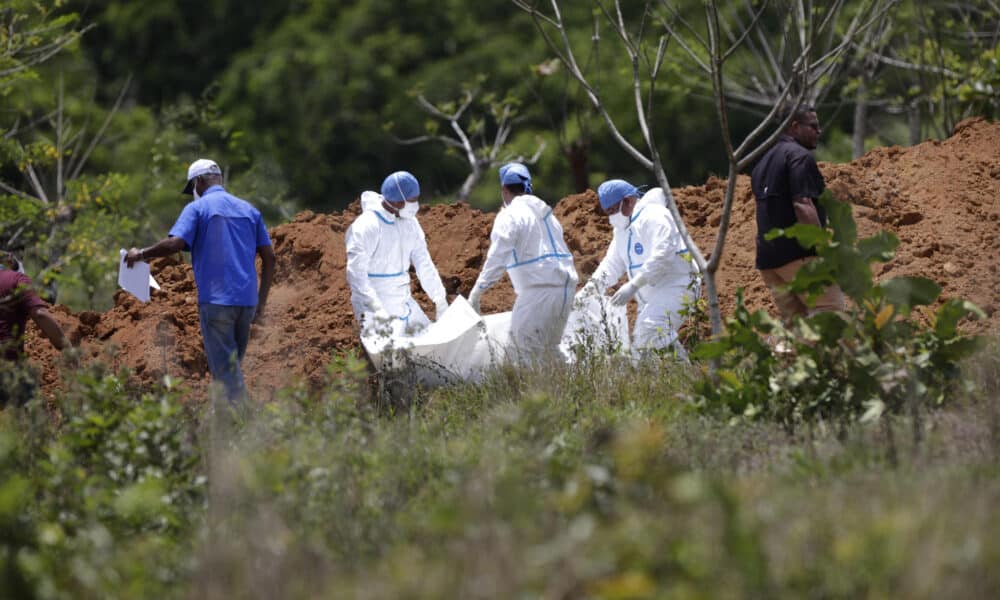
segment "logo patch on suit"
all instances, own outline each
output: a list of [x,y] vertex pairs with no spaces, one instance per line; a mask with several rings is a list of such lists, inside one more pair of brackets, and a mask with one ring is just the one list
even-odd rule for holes
[[643,246],[640,242],[636,242],[634,245],[634,250],[635,254],[639,255],[643,254],[644,250]]

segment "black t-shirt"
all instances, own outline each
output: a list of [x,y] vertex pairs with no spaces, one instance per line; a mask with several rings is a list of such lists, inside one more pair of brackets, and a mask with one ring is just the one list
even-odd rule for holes
[[826,224],[825,211],[815,201],[821,194],[825,187],[823,178],[810,151],[794,140],[791,136],[783,135],[755,166],[751,175],[752,190],[756,198],[757,239],[756,269],[771,269],[780,267],[796,259],[816,255],[813,250],[804,248],[793,239],[781,237],[766,242],[764,235],[772,229],[789,227],[797,222],[793,204],[794,199],[804,197],[813,198],[822,225]]

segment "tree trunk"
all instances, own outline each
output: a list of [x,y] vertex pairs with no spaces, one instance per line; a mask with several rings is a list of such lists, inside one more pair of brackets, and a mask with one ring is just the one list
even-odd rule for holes
[[868,107],[867,102],[867,81],[863,78],[856,92],[855,107],[853,121],[852,146],[852,158],[856,159],[865,153],[865,143]]
[[914,101],[909,106],[907,110],[908,122],[908,126],[909,146],[920,144],[922,136],[922,122],[919,101]]
[[[42,271],[52,268],[64,260],[70,243],[65,234],[66,227],[72,223],[75,217],[74,209],[60,201],[48,233],[47,248],[46,256],[41,257],[49,262],[43,266]],[[58,296],[58,284],[53,276],[48,282],[36,281],[36,284],[46,297],[47,302],[56,303]]]
[[715,271],[707,270],[702,274],[705,284],[705,290],[711,328],[713,337],[722,333],[722,320]]
[[482,175],[482,170],[476,166],[466,178],[457,194],[457,200],[467,202],[472,191],[478,183]]
[[564,151],[569,163],[574,183],[574,189],[576,193],[583,193],[590,187],[589,176],[589,153],[590,143],[589,139],[581,138],[571,142],[565,147]]
[[711,327],[713,336],[721,334],[723,326],[717,286],[715,276],[721,264],[722,257],[724,254],[725,242],[728,232],[738,176],[738,165],[734,162],[730,162],[728,176],[720,222],[715,245],[702,274],[706,284],[706,297]]

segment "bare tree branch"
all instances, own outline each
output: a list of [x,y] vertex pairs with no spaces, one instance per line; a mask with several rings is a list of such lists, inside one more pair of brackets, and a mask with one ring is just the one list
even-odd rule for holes
[[29,182],[34,190],[37,198],[41,200],[45,204],[50,204],[49,198],[31,162],[27,162],[26,167],[27,175],[28,173]]
[[56,134],[56,183],[55,194],[58,199],[62,199],[64,192],[64,173],[63,169],[64,159],[64,150],[63,143],[66,132],[66,128],[64,124],[64,79],[60,71],[58,90]]
[[[791,119],[791,114],[786,115],[785,119],[774,128],[766,139],[751,150],[754,141],[766,132],[780,110],[791,88],[786,88],[780,103],[776,103],[766,117],[761,122],[747,137],[734,154],[739,158],[738,170],[741,171],[751,164],[771,146],[784,131]],[[804,88],[790,105],[798,105],[802,103],[806,92]]]
[[[705,74],[711,73],[711,67],[706,63],[702,59],[680,32],[669,22],[665,19],[660,18],[660,23],[668,33],[672,39],[676,41],[686,53],[693,63]],[[662,0],[662,4],[667,8],[675,12],[675,19],[684,24],[687,29],[691,31],[691,28],[679,15],[674,7],[666,0]],[[696,36],[697,42],[707,49],[707,44],[698,36]]]
[[760,10],[752,14],[752,6],[747,2],[747,7],[751,10],[752,16],[750,23],[743,28],[743,33],[731,43],[730,47],[722,57],[723,63],[737,50],[743,45],[744,41],[748,39],[750,32],[756,28],[769,3],[765,0],[761,4]]
[[6,245],[10,248],[14,247],[17,240],[20,236],[26,229],[29,223],[25,222],[17,229],[11,237],[6,240]]
[[18,189],[11,186],[0,180],[0,189],[1,189],[12,195],[14,195],[26,200],[40,200],[35,197],[25,193]]
[[437,142],[447,146],[459,149],[464,149],[461,143],[453,139],[446,136],[428,136],[426,135],[409,138],[399,138],[395,136],[391,136],[394,142],[403,145],[415,145],[428,142]]
[[631,39],[627,31],[622,14],[619,0],[615,0],[615,14],[613,15],[604,8],[602,3],[601,7],[622,42],[631,63],[633,75],[633,98],[638,122],[643,139],[652,152],[653,147],[649,119],[643,102],[642,91],[643,80],[639,67],[639,44]]
[[[0,70],[0,90],[12,76],[24,73],[36,66],[49,60],[92,28],[93,24],[84,27],[80,29],[62,33],[62,26],[50,26],[42,27],[28,31],[16,31],[11,23],[6,34],[7,44],[0,52],[6,59],[13,62],[12,66]],[[40,45],[36,45],[38,40],[43,40],[54,33],[58,33],[53,40]]]
[[[660,5],[673,14],[674,20],[681,24],[686,32],[694,39],[693,43],[703,48],[708,48],[708,42],[698,31],[693,28],[676,7],[668,0],[661,0]],[[673,36],[680,38],[685,37],[682,31],[674,31]],[[666,25],[665,21],[661,19],[661,22]]]
[[907,61],[887,56],[877,52],[871,52],[871,55],[881,63],[890,66],[906,70],[915,71],[931,74],[942,75],[960,80],[963,76],[959,73],[947,68],[930,65],[915,64]]
[[71,169],[70,176],[71,180],[77,178],[85,165],[91,154],[97,146],[102,140],[112,120],[119,110],[133,79],[133,75],[130,72],[118,95],[114,104],[95,135],[92,139],[85,152],[75,161],[75,165]]
[[[694,28],[671,0],[658,0],[665,13],[652,15],[667,34],[657,37],[655,54],[649,54],[646,28],[649,2],[638,16],[636,33],[631,33],[620,0],[610,6],[599,0],[594,3],[614,30],[631,64],[635,116],[649,155],[640,152],[621,136],[596,89],[577,65],[557,0],[550,0],[551,12],[544,15],[533,2],[513,0],[515,5],[530,13],[547,44],[585,91],[619,145],[645,167],[651,169],[667,198],[667,203],[680,232],[705,279],[713,332],[721,332],[721,320],[715,274],[722,261],[738,173],[768,149],[787,126],[789,115],[780,124],[777,114],[788,101],[798,104],[817,95],[817,87],[830,88],[830,81],[845,68],[844,59],[856,34],[884,18],[888,7],[897,0],[867,0],[843,30],[838,28],[846,4],[845,0],[835,0],[820,11],[811,0],[790,0],[787,5],[771,0],[756,8],[747,0],[742,6],[748,19],[736,15],[726,22],[716,0],[707,0],[704,5],[707,38]],[[675,42],[685,60],[679,61],[690,84],[711,90],[723,146],[730,168],[718,233],[709,261],[690,235],[678,211],[658,151],[653,123],[654,92],[669,42]],[[760,123],[738,145],[733,142],[729,118],[730,102],[767,109]],[[726,63],[742,50],[758,60],[742,62],[763,67],[757,72],[746,72],[742,80],[726,77]],[[649,89],[644,102],[643,86]],[[766,30],[777,26],[777,33]]]
[[[456,194],[460,200],[466,201],[485,171],[500,164],[500,154],[510,138],[514,127],[519,121],[513,101],[506,100],[488,111],[492,116],[495,124],[492,140],[487,140],[487,129],[483,127],[470,135],[462,121],[480,94],[479,90],[465,90],[456,108],[444,108],[435,104],[422,94],[416,94],[416,102],[424,112],[448,124],[452,135],[426,135],[403,139],[393,136],[397,143],[408,145],[430,142],[436,142],[461,152],[469,168],[469,173]],[[543,141],[532,159],[524,162],[531,164],[537,161],[545,145]]]
[[636,160],[648,168],[652,167],[653,161],[632,145],[621,133],[608,111],[604,109],[603,102],[598,94],[590,85],[578,66],[567,34],[564,27],[557,0],[551,0],[552,7],[556,14],[556,18],[559,24],[559,30],[565,51],[565,54],[571,62],[567,65],[577,81],[586,91],[592,103],[604,120],[619,145]]

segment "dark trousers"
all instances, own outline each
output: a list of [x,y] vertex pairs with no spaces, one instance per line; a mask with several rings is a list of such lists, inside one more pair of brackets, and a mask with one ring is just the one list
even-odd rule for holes
[[209,368],[214,380],[223,384],[226,392],[226,398],[232,408],[239,409],[243,407],[245,388],[241,365],[249,340],[251,322],[256,310],[255,306],[228,306],[202,303],[199,307],[199,315],[204,347]]

